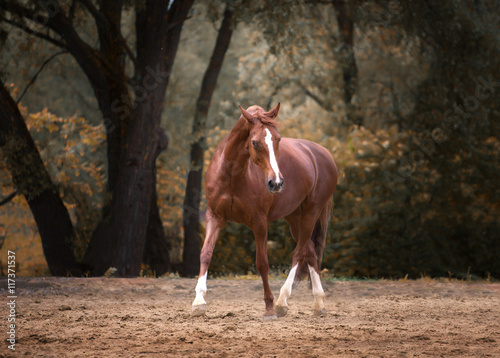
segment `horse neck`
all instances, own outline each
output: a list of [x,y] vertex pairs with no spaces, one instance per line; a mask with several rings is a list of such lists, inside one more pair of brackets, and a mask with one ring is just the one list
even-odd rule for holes
[[242,117],[236,124],[233,128],[229,134],[226,145],[224,151],[224,158],[225,164],[229,169],[236,167],[240,169],[248,165],[248,160],[250,157],[248,150],[245,148],[249,134],[249,125],[247,121]]

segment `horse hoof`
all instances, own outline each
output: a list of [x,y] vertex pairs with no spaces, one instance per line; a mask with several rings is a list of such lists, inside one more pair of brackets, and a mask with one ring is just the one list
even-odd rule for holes
[[314,310],[314,315],[317,316],[325,316],[327,313],[326,309],[324,308],[318,310]]
[[194,317],[202,316],[205,314],[206,308],[206,304],[202,304],[200,305],[193,305],[192,307],[191,316]]
[[264,316],[264,321],[274,321],[278,319],[278,317],[275,313],[274,315]]
[[288,310],[288,307],[282,306],[276,306],[275,309],[277,313],[278,317],[283,317],[287,314]]

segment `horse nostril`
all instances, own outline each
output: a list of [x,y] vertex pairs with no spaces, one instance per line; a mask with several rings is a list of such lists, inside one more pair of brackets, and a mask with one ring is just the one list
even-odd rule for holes
[[271,180],[269,180],[267,184],[269,188],[273,188],[274,184],[275,183]]

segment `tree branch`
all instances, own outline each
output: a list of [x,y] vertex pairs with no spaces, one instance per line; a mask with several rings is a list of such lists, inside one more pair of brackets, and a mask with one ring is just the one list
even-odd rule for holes
[[27,8],[20,5],[16,3],[11,1],[7,2],[3,0],[0,4],[0,9],[3,9],[9,13],[18,15],[19,17],[28,19],[36,23],[43,25],[48,25],[48,18],[42,15],[36,11],[32,11]]
[[54,54],[44,61],[39,69],[27,85],[19,97],[16,102],[16,104],[19,104],[21,100],[27,91],[29,87],[33,84],[38,76],[46,65],[53,59],[58,56],[62,54],[68,53],[69,52],[65,50]]
[[32,29],[25,24],[21,24],[6,18],[2,16],[0,20],[5,22],[24,31],[26,33],[45,40],[61,48],[65,48],[66,44],[65,43],[54,38],[48,35]]
[[72,3],[69,10],[68,15],[68,19],[69,19],[72,24],[73,22],[73,21],[75,13],[77,2],[77,0],[72,0]]
[[136,59],[134,54],[123,37],[120,31],[114,26],[111,23],[102,12],[101,12],[93,5],[91,1],[87,0],[78,0],[83,4],[94,18],[98,27],[100,32],[104,31],[104,27],[107,27],[111,29],[122,47],[123,47],[125,51],[134,64],[136,66]]
[[13,1],[6,1],[2,0],[0,3],[0,9],[14,18],[18,17],[27,22],[31,21],[51,30],[56,34],[60,36],[63,42],[56,40],[49,36],[36,31],[23,24],[15,23],[19,27],[28,33],[37,36],[50,42],[68,51],[73,57],[87,76],[92,86],[98,101],[102,100],[103,102],[99,104],[100,108],[107,114],[105,100],[97,94],[107,90],[109,84],[108,80],[116,75],[117,69],[113,66],[109,66],[104,58],[100,55],[96,49],[84,41],[77,32],[71,20],[60,9],[58,0],[51,0],[52,9],[48,9],[46,15],[37,10],[32,10],[20,5]]
[[326,101],[324,101],[305,87],[302,83],[298,82],[297,81],[298,86],[303,90],[305,94],[315,101],[320,107],[330,112],[332,111],[332,109]]
[[10,194],[6,197],[0,201],[0,206],[2,206],[8,203],[18,194],[18,190],[16,190]]
[[[11,14],[24,18],[41,25],[57,33],[65,42],[61,42],[49,36],[34,30],[24,25],[16,24],[12,25],[16,25],[28,33],[46,40],[60,47],[68,49],[78,61],[78,56],[84,53],[88,54],[90,53],[95,54],[91,46],[84,42],[73,27],[69,18],[61,11],[59,3],[55,0],[51,0],[58,11],[54,11],[47,16],[43,15],[38,11],[31,10],[12,1],[0,1],[0,9],[3,9]],[[9,22],[13,21],[5,19]]]

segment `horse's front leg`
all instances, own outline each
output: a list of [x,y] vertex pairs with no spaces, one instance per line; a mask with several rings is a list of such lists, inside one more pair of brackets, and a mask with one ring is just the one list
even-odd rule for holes
[[206,235],[200,255],[200,271],[198,281],[195,289],[196,295],[195,299],[193,302],[191,316],[200,316],[204,314],[206,310],[206,302],[204,298],[207,291],[207,282],[208,268],[212,257],[213,251],[221,229],[223,225],[223,221],[219,220],[215,217],[213,215],[210,209],[206,212]]
[[287,302],[290,297],[292,292],[292,288],[296,274],[298,263],[296,263],[290,271],[285,283],[280,290],[280,294],[276,303],[276,310],[279,317],[283,317],[287,314],[289,307]]
[[277,320],[277,315],[274,306],[274,298],[270,288],[268,279],[269,271],[269,266],[267,252],[267,221],[264,221],[253,228],[256,244],[256,267],[262,279],[264,291],[264,298],[266,309],[265,308],[264,320]]

